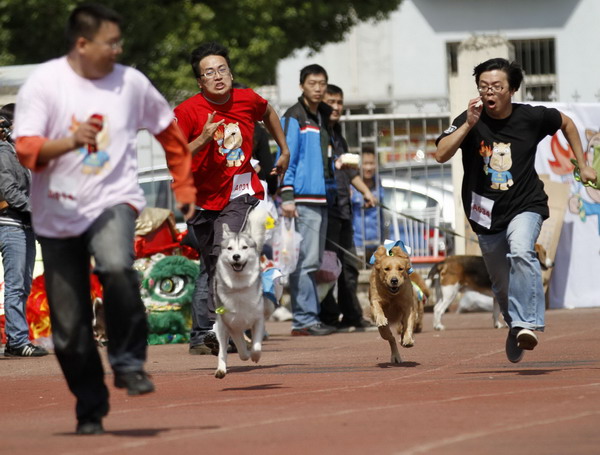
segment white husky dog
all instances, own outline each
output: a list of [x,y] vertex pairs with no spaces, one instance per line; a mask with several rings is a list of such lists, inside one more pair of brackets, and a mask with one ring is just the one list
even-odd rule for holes
[[[219,344],[218,365],[214,376],[220,379],[226,376],[227,348],[230,336],[236,346],[241,360],[246,360],[250,358],[255,362],[259,361],[261,354],[261,346],[265,330],[265,320],[273,309],[271,304],[266,304],[263,295],[259,259],[264,240],[266,212],[258,207],[250,211],[245,227],[240,233],[232,232],[227,224],[223,224],[223,237],[220,254],[217,263],[213,286],[213,296],[217,310],[215,330]],[[253,332],[250,352],[245,339],[244,332],[249,329]]]

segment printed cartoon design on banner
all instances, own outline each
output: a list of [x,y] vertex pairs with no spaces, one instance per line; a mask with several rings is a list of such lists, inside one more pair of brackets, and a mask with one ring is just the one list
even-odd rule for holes
[[514,183],[510,170],[512,166],[512,162],[511,143],[493,142],[492,146],[486,146],[483,140],[480,144],[480,154],[484,159],[484,173],[491,176],[491,188],[504,191],[508,190]]
[[226,163],[227,167],[240,167],[245,159],[245,156],[241,148],[243,140],[239,124],[237,123],[222,124],[215,132],[213,137],[219,146],[219,154],[226,156]]
[[[551,149],[554,160],[549,160],[550,167],[554,173],[562,177],[563,181],[571,182],[572,188],[572,193],[569,199],[568,210],[572,213],[578,215],[581,222],[588,222],[588,217],[595,216],[598,227],[598,234],[600,237],[600,190],[580,183],[572,176],[575,170],[575,166],[571,160],[574,156],[573,152],[569,146],[563,146],[555,134],[551,140]],[[600,132],[586,128],[585,133],[587,141],[587,147],[584,141],[586,162],[590,165],[600,174]]]
[[[108,167],[108,163],[110,158],[107,151],[110,140],[108,130],[108,123],[105,117],[99,114],[93,114],[92,117],[99,121],[102,126],[99,130],[96,136],[96,146],[94,147],[89,145],[81,147],[78,152],[84,156],[82,173],[86,174],[98,174],[104,169]],[[81,123],[72,115],[71,124],[69,130],[71,133],[75,132]]]

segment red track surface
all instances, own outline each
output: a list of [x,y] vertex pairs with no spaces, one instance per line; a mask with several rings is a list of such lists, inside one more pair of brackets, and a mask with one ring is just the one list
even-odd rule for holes
[[449,314],[445,316],[446,332],[433,332],[430,314],[426,314],[425,332],[417,335],[415,348],[401,350],[404,363],[398,366],[389,365],[389,346],[375,332],[339,334],[323,337],[290,337],[290,323],[268,323],[271,339],[265,343],[263,357],[258,365],[248,364],[231,355],[226,379],[214,379],[215,356],[188,356],[186,345],[150,346],[148,368],[158,389],[155,394],[132,398],[112,386],[112,374],[106,374],[111,390],[111,412],[104,422],[105,436],[75,436],[74,400],[67,389],[54,356],[38,359],[0,359],[0,453],[9,455],[142,454],[212,453],[229,454],[457,454],[600,454],[600,309],[574,310],[554,310],[547,312],[547,329],[535,351],[527,352],[523,361],[515,365],[507,362],[504,352],[505,330],[493,330],[490,314]]

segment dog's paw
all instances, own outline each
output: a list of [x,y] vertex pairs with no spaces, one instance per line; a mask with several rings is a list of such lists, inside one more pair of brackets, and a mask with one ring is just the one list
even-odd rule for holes
[[445,326],[443,324],[439,323],[440,324],[434,324],[434,327],[433,327],[435,331],[441,331],[445,330]]
[[239,357],[242,361],[246,361],[250,358],[250,354],[246,351],[247,352],[239,352]]
[[494,328],[498,329],[506,327],[506,326],[503,322],[499,321],[495,321],[497,322],[494,322]]
[[402,341],[402,346],[406,348],[409,348],[414,346],[414,340],[411,336],[410,338],[406,337]]
[[391,358],[390,363],[394,364],[398,364],[402,363],[402,360],[399,354],[392,354]]
[[252,361],[256,363],[260,360],[261,355],[261,351],[252,351],[250,356]]
[[215,377],[219,379],[223,379],[226,375],[226,370],[217,369],[215,373]]
[[381,327],[389,325],[388,324],[388,319],[383,315],[377,315],[375,319],[375,323],[377,327]]

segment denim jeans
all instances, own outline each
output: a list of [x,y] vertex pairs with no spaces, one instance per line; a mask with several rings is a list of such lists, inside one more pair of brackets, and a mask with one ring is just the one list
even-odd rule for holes
[[293,315],[292,328],[303,328],[312,326],[320,322],[319,318],[320,306],[315,277],[316,273],[320,266],[325,244],[327,228],[327,206],[295,205],[299,216],[295,221],[296,229],[302,236],[297,266],[295,271],[289,276],[289,283],[292,311]]
[[534,250],[534,245],[539,235],[543,221],[541,215],[530,212],[524,212],[513,218],[505,231],[490,235],[478,235],[480,247],[492,282],[492,289],[499,304],[505,320],[511,329],[524,328],[540,331],[544,331],[545,299],[541,271],[541,267]]
[[146,357],[148,329],[144,305],[140,297],[139,274],[133,269],[134,255],[134,238],[136,211],[128,205],[122,204],[105,210],[84,233],[77,237],[67,238],[39,238],[42,250],[46,288],[49,302],[53,339],[55,351],[71,392],[77,397],[76,413],[79,420],[102,417],[108,410],[108,390],[104,383],[102,362],[93,336],[92,319],[92,307],[90,299],[90,258],[95,258],[95,272],[103,287],[103,295],[108,341],[107,349],[109,362],[114,372],[119,373],[142,370]]
[[31,228],[23,228],[15,226],[9,226],[1,225],[0,230],[0,251],[3,263],[5,287],[4,298],[7,344],[16,348],[23,346],[29,342],[29,329],[26,317],[26,302],[31,289],[32,276],[36,252],[34,233]]

